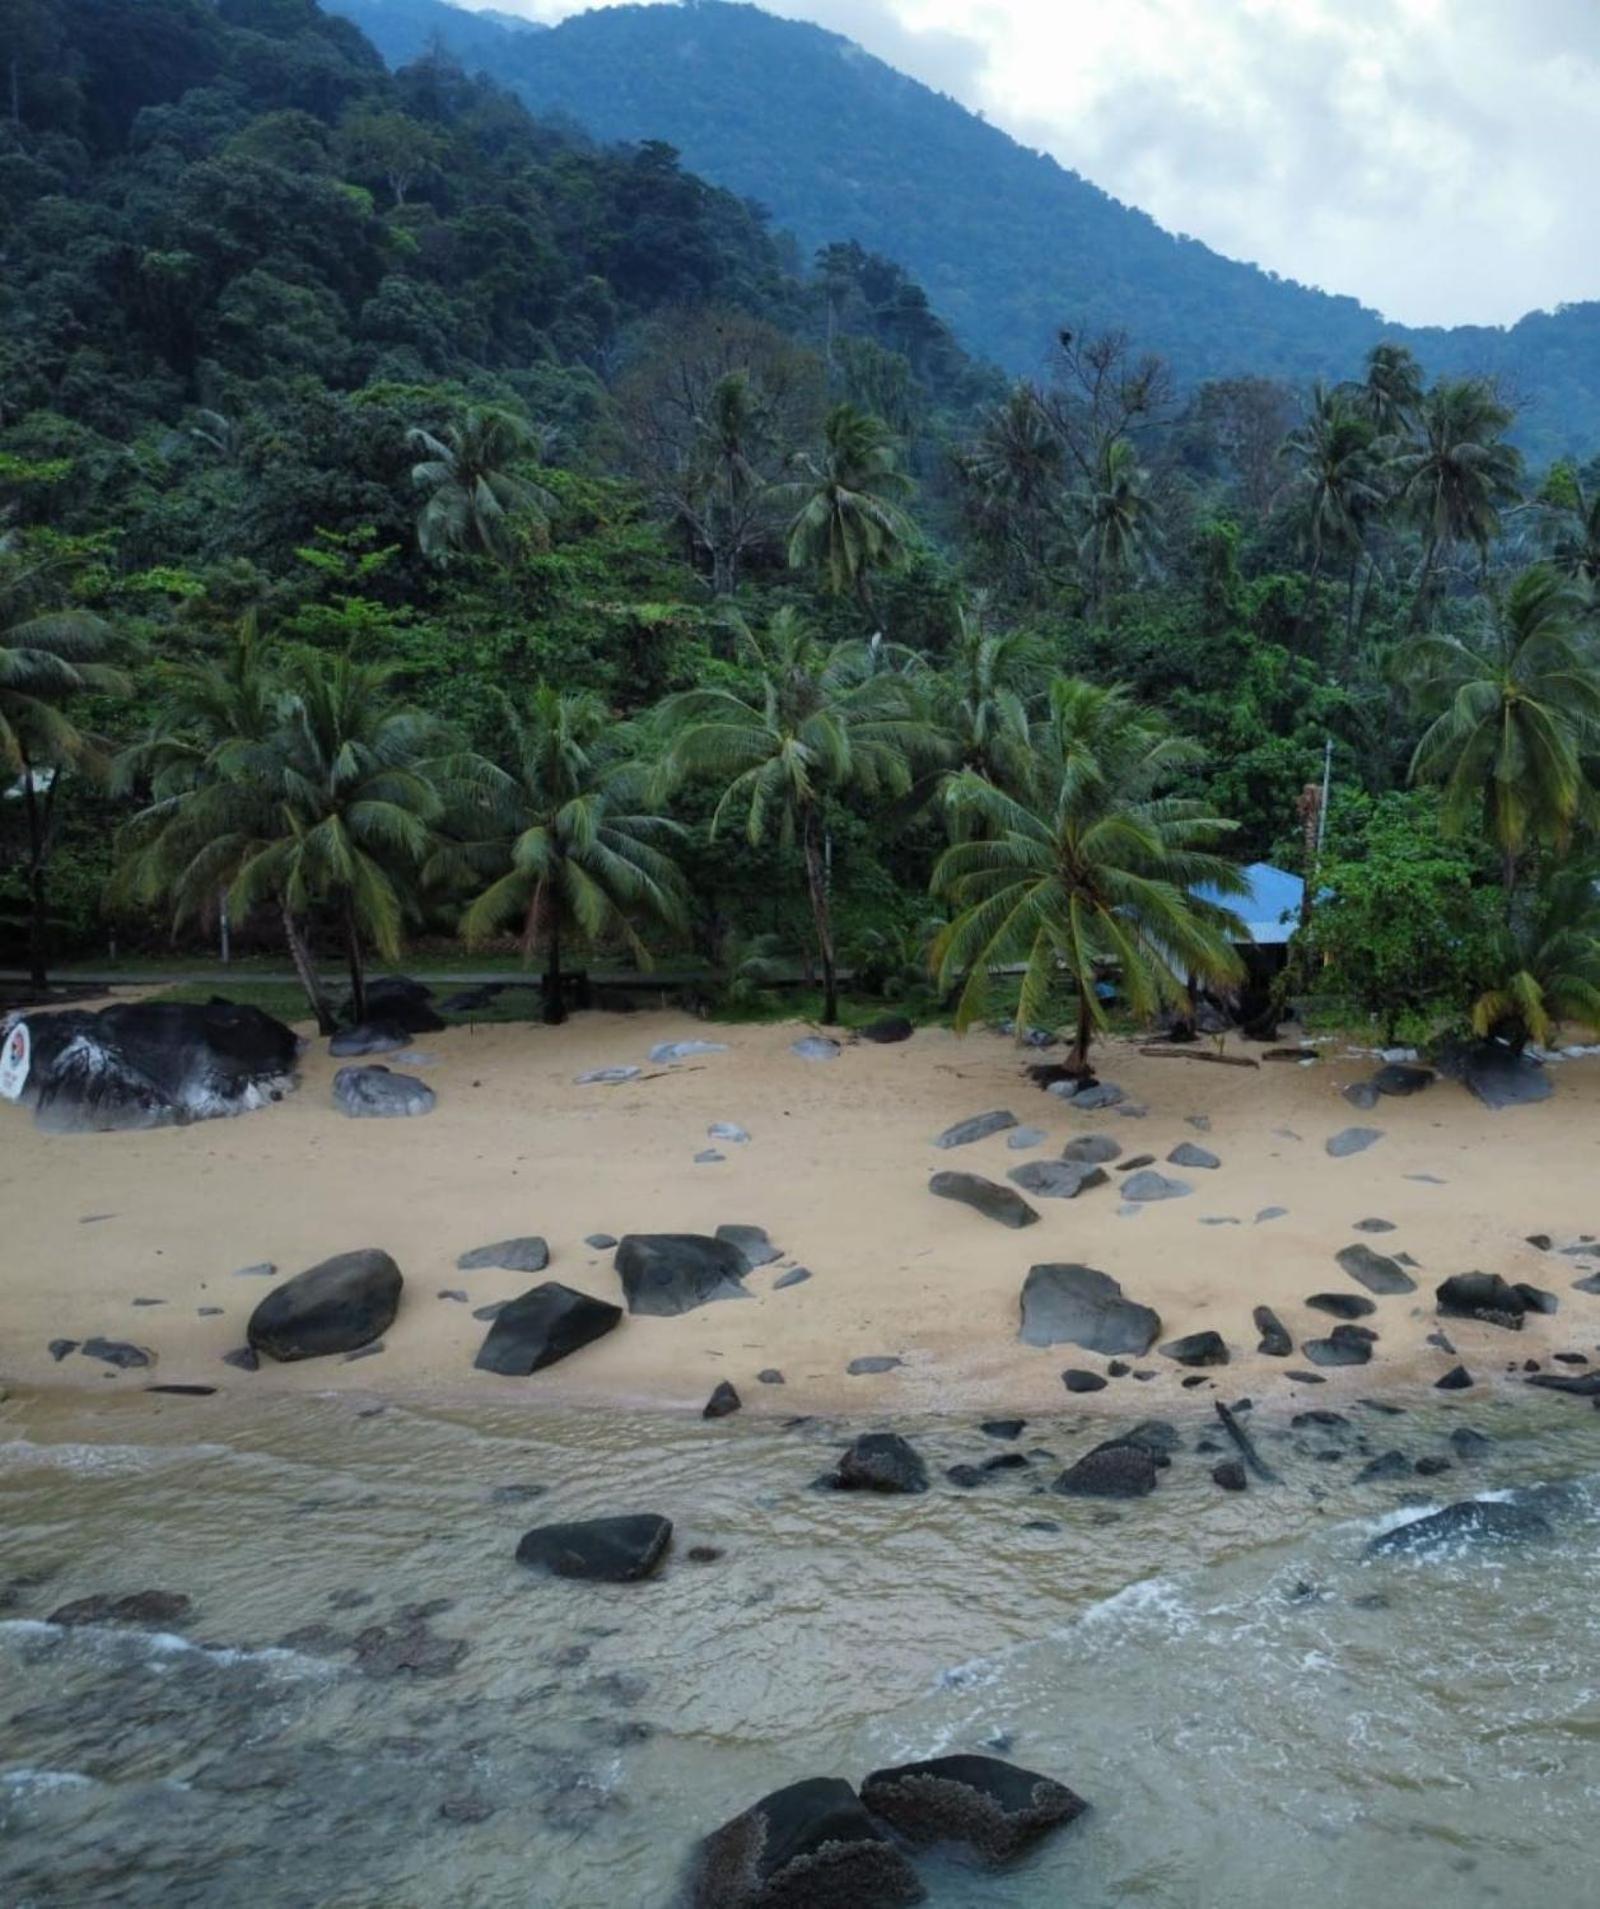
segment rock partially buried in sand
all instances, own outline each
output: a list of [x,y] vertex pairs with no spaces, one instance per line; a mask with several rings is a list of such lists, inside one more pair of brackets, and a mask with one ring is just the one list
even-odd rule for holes
[[1007,1138],[1007,1146],[1009,1150],[1020,1151],[1041,1145],[1048,1139],[1047,1133],[1041,1128],[1025,1125],[1021,1125],[1010,1131]]
[[729,1381],[721,1381],[715,1388],[702,1411],[702,1419],[715,1420],[731,1415],[741,1409],[742,1401],[735,1387]]
[[834,1471],[818,1481],[838,1491],[864,1491],[889,1494],[919,1494],[927,1490],[928,1480],[922,1456],[903,1437],[892,1433],[868,1433],[858,1436],[841,1456]]
[[1097,1269],[1074,1263],[1033,1265],[1022,1287],[1020,1339],[1029,1345],[1046,1346],[1068,1343],[1105,1355],[1144,1354],[1155,1341],[1162,1327],[1158,1313],[1127,1298],[1118,1281]]
[[1209,1150],[1189,1142],[1181,1142],[1167,1154],[1167,1163],[1181,1167],[1200,1170],[1214,1170],[1221,1167],[1220,1158]]
[[1098,1497],[1119,1499],[1145,1496],[1156,1488],[1158,1466],[1156,1455],[1145,1445],[1131,1439],[1110,1440],[1096,1446],[1056,1479],[1051,1489],[1060,1495]]
[[1066,1162],[1090,1165],[1103,1165],[1118,1160],[1122,1151],[1120,1144],[1106,1134],[1093,1133],[1072,1138],[1062,1148],[1061,1159]]
[[1366,1245],[1358,1243],[1342,1248],[1336,1255],[1337,1262],[1343,1271],[1371,1292],[1381,1296],[1414,1292],[1417,1284],[1402,1268],[1396,1259],[1380,1254]]
[[672,1522],[657,1514],[635,1514],[548,1525],[529,1530],[518,1543],[516,1554],[518,1562],[562,1578],[611,1583],[635,1582],[651,1576],[660,1564],[672,1536]]
[[997,1109],[965,1119],[944,1130],[933,1142],[934,1147],[946,1150],[974,1143],[999,1132],[1014,1128],[1018,1125],[1015,1115],[1006,1110]]
[[850,1360],[846,1369],[848,1375],[857,1376],[881,1374],[902,1367],[905,1361],[896,1355],[862,1355]]
[[458,1270],[468,1271],[494,1269],[531,1273],[543,1271],[549,1265],[549,1249],[546,1241],[540,1236],[523,1236],[497,1242],[470,1250],[459,1255],[456,1264]]
[[683,1895],[686,1909],[894,1909],[924,1901],[924,1889],[904,1855],[870,1817],[848,1783],[834,1778],[810,1778],[773,1792],[705,1838],[693,1858]]
[[1048,1832],[1071,1822],[1088,1807],[1082,1798],[1057,1781],[987,1755],[948,1755],[871,1773],[862,1784],[861,1799],[869,1810],[914,1845],[960,1844],[990,1865],[1008,1864]]
[[251,1349],[281,1362],[346,1353],[378,1340],[396,1318],[403,1284],[400,1270],[388,1253],[378,1249],[363,1249],[338,1255],[290,1278],[267,1293],[252,1313],[246,1332]]
[[1325,1144],[1325,1150],[1331,1158],[1346,1158],[1365,1151],[1383,1137],[1383,1130],[1357,1126],[1345,1128],[1328,1139]]
[[1183,1366],[1194,1368],[1227,1365],[1230,1358],[1229,1349],[1219,1334],[1211,1329],[1188,1335],[1161,1345],[1159,1349],[1162,1355]]
[[1059,1098],[1067,1100],[1077,1112],[1095,1112],[1119,1106],[1126,1100],[1125,1090],[1112,1083],[1097,1083],[1086,1088],[1071,1080],[1062,1080],[1051,1085],[1048,1091]]
[[1321,1311],[1341,1320],[1351,1321],[1370,1316],[1377,1310],[1373,1301],[1357,1294],[1339,1292],[1313,1294],[1304,1301],[1311,1309]]
[[1129,1174],[1122,1184],[1122,1197],[1129,1202],[1146,1203],[1186,1197],[1192,1193],[1192,1188],[1185,1182],[1166,1176],[1151,1168],[1144,1168]]
[[432,1112],[437,1102],[435,1091],[415,1076],[394,1073],[380,1065],[341,1068],[335,1075],[333,1085],[333,1104],[350,1118],[406,1118],[422,1116]]
[[986,1217],[1013,1230],[1035,1224],[1040,1216],[1017,1192],[975,1174],[952,1171],[942,1171],[933,1175],[929,1182],[929,1191],[936,1196],[968,1205]]
[[546,1282],[500,1306],[474,1362],[477,1369],[508,1376],[526,1376],[567,1357],[615,1329],[624,1315],[619,1307],[556,1282]]
[[1554,1088],[1548,1071],[1528,1053],[1516,1053],[1497,1041],[1477,1041],[1450,1046],[1438,1055],[1440,1072],[1459,1081],[1488,1108],[1495,1110],[1542,1101],[1550,1097]]
[[1371,1540],[1364,1551],[1367,1557],[1404,1556],[1427,1557],[1464,1546],[1496,1547],[1553,1537],[1550,1521],[1532,1507],[1511,1502],[1488,1500],[1468,1500],[1455,1502],[1436,1513],[1397,1527]]
[[748,1266],[744,1251],[730,1240],[692,1234],[630,1235],[622,1237],[613,1262],[623,1288],[629,1312],[642,1315],[675,1316],[714,1301],[751,1297],[741,1282]]
[[1259,1355],[1277,1358],[1290,1356],[1293,1346],[1291,1337],[1281,1321],[1269,1306],[1259,1305],[1253,1311],[1253,1322],[1260,1335],[1257,1351]]
[[1336,1367],[1368,1364],[1371,1358],[1371,1349],[1375,1335],[1363,1328],[1351,1325],[1339,1325],[1327,1338],[1307,1340],[1302,1345],[1302,1352],[1316,1365],[1323,1367]]
[[1108,1176],[1102,1167],[1073,1162],[1040,1160],[1029,1162],[1008,1172],[1007,1177],[1020,1188],[1039,1197],[1058,1199],[1073,1199],[1088,1190],[1107,1184]]
[[156,1361],[154,1355],[150,1350],[128,1342],[94,1336],[83,1341],[79,1350],[83,1356],[101,1361],[118,1369],[137,1369],[149,1367]]
[[808,1036],[791,1043],[790,1051],[801,1059],[809,1061],[831,1061],[837,1059],[841,1051],[840,1043],[828,1037]]
[[781,1249],[774,1245],[765,1229],[756,1225],[729,1223],[717,1226],[715,1239],[735,1247],[741,1256],[747,1271],[753,1271],[782,1257]]

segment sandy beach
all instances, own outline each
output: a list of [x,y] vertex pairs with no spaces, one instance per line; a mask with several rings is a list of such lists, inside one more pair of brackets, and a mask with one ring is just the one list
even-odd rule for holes
[[[1339,1092],[1376,1065],[1361,1054],[1244,1069],[1141,1056],[1133,1044],[1109,1043],[1097,1064],[1138,1109],[1079,1114],[1023,1077],[1026,1056],[1000,1035],[921,1030],[903,1045],[848,1044],[833,1062],[807,1062],[790,1051],[802,1025],[719,1026],[662,1013],[580,1016],[561,1030],[521,1024],[452,1029],[417,1041],[439,1107],[426,1119],[350,1121],[332,1108],[326,1043],[307,1046],[299,1091],[269,1110],[173,1130],[52,1137],[5,1108],[0,1188],[9,1222],[0,1276],[0,1379],[16,1385],[138,1388],[152,1384],[462,1396],[490,1403],[701,1406],[719,1379],[735,1383],[749,1412],[1153,1411],[1186,1398],[1183,1370],[1153,1349],[1130,1375],[1083,1399],[1065,1393],[1063,1369],[1106,1370],[1103,1356],[1018,1343],[1019,1290],[1031,1264],[1077,1260],[1107,1272],[1162,1317],[1162,1340],[1214,1328],[1232,1349],[1231,1366],[1206,1372],[1196,1397],[1304,1393],[1308,1403],[1424,1389],[1459,1361],[1482,1386],[1557,1350],[1594,1352],[1600,1298],[1570,1290],[1592,1265],[1527,1243],[1541,1232],[1560,1250],[1592,1226],[1600,1064],[1563,1063],[1550,1101],[1494,1114],[1449,1081],[1359,1114]],[[675,1318],[633,1317],[602,1341],[528,1379],[473,1370],[486,1327],[473,1311],[547,1278],[620,1302],[611,1252],[586,1245],[589,1234],[712,1230],[723,1221],[765,1226],[784,1258],[750,1275],[751,1301],[718,1303]],[[239,1269],[269,1263],[286,1276],[340,1251],[372,1245],[392,1253],[407,1285],[381,1356],[236,1370],[223,1363],[271,1280]],[[1191,1185],[1192,1195],[1129,1211],[1113,1182],[1071,1200],[1033,1199],[1040,1223],[1015,1231],[927,1191],[931,1173],[953,1167],[995,1179],[1094,1130]],[[1335,1324],[1304,1304],[1311,1293],[1361,1290],[1335,1263],[1338,1249],[1360,1241],[1416,1261],[1417,1293],[1377,1299],[1373,1363],[1328,1373],[1316,1388],[1289,1380],[1301,1343]],[[1434,1315],[1437,1281],[1473,1269],[1556,1291],[1561,1309],[1515,1333]],[[457,1270],[457,1255],[486,1242],[534,1232],[550,1242],[547,1274]],[[931,1144],[953,1122],[1000,1107],[1047,1136],[1021,1152],[1002,1133],[949,1152]],[[128,1339],[154,1354],[153,1366],[120,1371],[75,1350],[57,1361],[51,1340]],[[1257,1357],[1253,1307],[1274,1308],[1297,1342],[1289,1360]],[[1382,1139],[1353,1158],[1330,1158],[1325,1141],[1352,1123],[1381,1127]],[[727,1050],[652,1067],[650,1047],[669,1040],[719,1040]],[[1186,1140],[1218,1156],[1215,1171],[1165,1167],[1166,1154]],[[644,1071],[623,1085],[576,1084],[579,1073],[628,1064]],[[886,1372],[851,1376],[849,1361],[880,1354],[904,1361]],[[716,1121],[747,1129],[747,1144],[708,1140]],[[1457,1357],[1427,1343],[1443,1322]],[[773,1290],[795,1262],[813,1277]],[[1356,1228],[1370,1218],[1393,1224],[1381,1237]]]

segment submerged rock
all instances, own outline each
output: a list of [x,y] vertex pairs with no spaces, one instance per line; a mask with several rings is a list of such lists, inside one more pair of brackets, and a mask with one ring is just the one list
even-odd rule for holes
[[1462,1546],[1502,1546],[1552,1537],[1551,1523],[1535,1508],[1513,1502],[1486,1500],[1468,1500],[1455,1502],[1436,1513],[1385,1532],[1370,1541],[1364,1554],[1370,1557],[1399,1556],[1427,1557]]
[[338,1255],[289,1278],[268,1292],[255,1308],[246,1326],[250,1348],[282,1363],[349,1352],[378,1340],[396,1318],[403,1285],[401,1272],[389,1254],[379,1249],[363,1249]]
[[924,1900],[924,1889],[907,1859],[869,1815],[849,1783],[833,1778],[810,1778],[771,1793],[704,1839],[691,1863],[683,1894],[686,1909],[895,1909]]
[[713,1301],[750,1297],[741,1281],[748,1267],[743,1250],[730,1240],[691,1234],[629,1235],[623,1237],[616,1251],[614,1267],[621,1280],[630,1313],[672,1317]]
[[547,1282],[499,1306],[474,1362],[475,1368],[508,1376],[527,1376],[568,1356],[614,1330],[624,1317],[619,1307],[556,1282]]
[[51,1612],[46,1621],[58,1627],[103,1626],[122,1626],[168,1630],[187,1621],[192,1611],[192,1601],[186,1594],[154,1589],[120,1595],[96,1594],[70,1602]]
[[971,1144],[1002,1131],[1016,1127],[1018,1123],[1015,1115],[1006,1110],[993,1110],[963,1120],[944,1130],[933,1142],[934,1147],[946,1150]]
[[1098,1497],[1119,1499],[1144,1496],[1155,1489],[1158,1469],[1157,1456],[1147,1445],[1130,1438],[1106,1441],[1095,1447],[1058,1476],[1051,1489],[1061,1495]]
[[518,1562],[563,1578],[615,1583],[639,1581],[655,1573],[670,1541],[673,1527],[669,1519],[655,1514],[635,1514],[553,1524],[534,1528],[523,1535],[515,1552]]
[[435,1091],[417,1077],[394,1073],[382,1065],[342,1067],[335,1075],[333,1083],[333,1101],[338,1110],[351,1118],[406,1118],[422,1116],[432,1112],[438,1101]]
[[1007,1864],[1050,1831],[1073,1821],[1088,1807],[1082,1798],[1055,1780],[989,1756],[960,1753],[875,1771],[862,1782],[861,1799],[871,1812],[914,1845],[961,1844],[989,1865]]
[[1074,1263],[1049,1263],[1032,1266],[1022,1287],[1020,1339],[1030,1345],[1074,1344],[1104,1355],[1144,1354],[1155,1341],[1162,1327],[1158,1313],[1126,1297],[1118,1281],[1097,1269]]
[[894,1433],[868,1433],[858,1436],[841,1456],[834,1471],[819,1482],[841,1491],[868,1491],[882,1493],[917,1494],[927,1491],[928,1481],[923,1459],[908,1441]]
[[1039,1215],[1017,1192],[975,1174],[942,1170],[929,1180],[929,1191],[939,1197],[965,1204],[987,1217],[1009,1228],[1017,1229],[1037,1223]]

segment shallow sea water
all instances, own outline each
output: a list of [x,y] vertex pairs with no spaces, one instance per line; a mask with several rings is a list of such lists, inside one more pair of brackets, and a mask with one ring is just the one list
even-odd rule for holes
[[[1353,1406],[1350,1430],[1290,1430],[1288,1404],[1251,1413],[1255,1438],[1284,1483],[1224,1495],[1194,1443],[1218,1432],[1197,1411],[1153,1499],[1117,1507],[1035,1493],[1107,1428],[1085,1415],[1031,1422],[1015,1449],[1042,1455],[970,1493],[945,1484],[942,1468],[1009,1450],[965,1420],[896,1421],[923,1449],[936,1483],[926,1497],[877,1499],[811,1489],[857,1424],[439,1408],[358,1400],[35,1396],[0,1406],[0,1901],[14,1909],[61,1905],[473,1909],[668,1909],[691,1841],[780,1783],[989,1745],[1078,1789],[1093,1810],[1009,1873],[923,1866],[937,1909],[1140,1904],[1166,1909],[1386,1903],[1592,1905],[1600,1792],[1600,1417],[1582,1402],[1516,1394],[1390,1418]],[[1565,1480],[1554,1543],[1419,1562],[1361,1559],[1373,1532],[1454,1497]],[[645,1586],[587,1586],[538,1579],[513,1561],[516,1538],[534,1522],[632,1509],[666,1512],[678,1527],[667,1566]],[[44,1624],[69,1599],[152,1587],[188,1592],[195,1610],[179,1636]],[[1401,1488],[1352,1482],[1366,1452],[1438,1453],[1463,1423],[1494,1436],[1485,1461]],[[371,1626],[418,1641],[424,1668],[371,1675],[351,1646]]]

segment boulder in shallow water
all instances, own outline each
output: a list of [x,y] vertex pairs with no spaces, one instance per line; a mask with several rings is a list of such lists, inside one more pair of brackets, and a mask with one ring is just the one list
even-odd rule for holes
[[509,1376],[526,1376],[567,1357],[612,1331],[624,1317],[619,1307],[556,1282],[547,1282],[499,1306],[474,1363],[476,1368]]
[[1145,1496],[1156,1488],[1158,1467],[1157,1455],[1144,1443],[1125,1438],[1106,1441],[1095,1447],[1057,1477],[1051,1489],[1061,1495],[1122,1499]]
[[242,1113],[263,1106],[293,1089],[300,1041],[289,1027],[256,1009],[217,999],[202,1006],[157,1002],[120,1004],[97,1011],[62,1010],[12,1017],[0,1033],[0,1094],[33,1109],[36,1125],[51,1133],[88,1132],[155,1127]]
[[924,1889],[905,1856],[870,1817],[848,1782],[832,1778],[810,1778],[775,1791],[704,1839],[693,1858],[682,1898],[687,1909],[894,1909],[924,1901]]
[[1489,1500],[1469,1500],[1456,1502],[1435,1513],[1381,1534],[1366,1545],[1366,1557],[1401,1556],[1428,1557],[1461,1547],[1498,1547],[1552,1537],[1551,1523],[1533,1507],[1513,1502]]
[[960,1844],[990,1865],[1009,1863],[1048,1832],[1073,1821],[1088,1807],[1082,1798],[1057,1781],[990,1756],[959,1753],[872,1772],[862,1784],[861,1799],[868,1809],[913,1845]]
[[741,1282],[748,1268],[744,1251],[733,1241],[694,1234],[624,1235],[613,1260],[631,1313],[656,1316],[675,1316],[714,1301],[751,1297]]
[[1009,1228],[1017,1229],[1037,1223],[1040,1215],[1016,1192],[976,1174],[946,1170],[934,1174],[929,1180],[929,1191],[939,1197],[956,1201]]
[[1157,1312],[1126,1297],[1118,1281],[1095,1268],[1073,1263],[1051,1263],[1032,1266],[1022,1287],[1020,1339],[1031,1345],[1075,1344],[1102,1355],[1143,1354],[1154,1343],[1162,1326]]
[[418,1117],[433,1112],[438,1097],[427,1084],[412,1076],[394,1073],[385,1066],[375,1065],[342,1067],[334,1076],[333,1099],[338,1110],[352,1118],[403,1118]]
[[546,1241],[540,1236],[521,1236],[472,1249],[459,1255],[456,1264],[458,1270],[469,1271],[495,1269],[526,1273],[542,1272],[549,1264],[549,1249]]
[[340,1031],[330,1038],[328,1052],[333,1058],[349,1058],[393,1052],[409,1046],[412,1038],[408,1030],[397,1023],[369,1021]]
[[652,1575],[659,1565],[671,1539],[673,1526],[667,1518],[654,1514],[635,1514],[553,1524],[534,1528],[523,1535],[515,1552],[518,1562],[563,1578],[614,1583],[639,1581]]
[[834,1471],[820,1481],[836,1490],[910,1494],[925,1492],[928,1484],[925,1464],[916,1449],[904,1438],[894,1433],[868,1433],[858,1436],[842,1454]]
[[270,1290],[253,1311],[246,1331],[250,1348],[283,1363],[349,1352],[379,1339],[396,1318],[403,1285],[401,1272],[389,1254],[377,1248],[342,1253],[294,1276]]
[[124,1626],[166,1630],[185,1622],[192,1612],[192,1601],[187,1595],[164,1590],[148,1590],[119,1596],[97,1594],[73,1601],[50,1613],[47,1622],[60,1627],[98,1626]]

